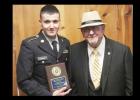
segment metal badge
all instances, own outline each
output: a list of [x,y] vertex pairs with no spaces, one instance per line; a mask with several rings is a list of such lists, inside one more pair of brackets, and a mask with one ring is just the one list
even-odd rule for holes
[[39,41],[42,43],[44,43],[44,40]]
[[108,51],[108,55],[111,55],[110,51],[109,53]]

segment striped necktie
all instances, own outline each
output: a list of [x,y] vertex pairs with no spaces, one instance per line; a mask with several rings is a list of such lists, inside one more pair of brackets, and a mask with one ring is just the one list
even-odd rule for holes
[[99,54],[97,50],[95,49],[92,53],[91,58],[92,56],[92,66],[90,67],[90,71],[91,79],[95,87],[95,89],[99,87],[100,85],[101,73],[102,69],[100,64],[99,63]]

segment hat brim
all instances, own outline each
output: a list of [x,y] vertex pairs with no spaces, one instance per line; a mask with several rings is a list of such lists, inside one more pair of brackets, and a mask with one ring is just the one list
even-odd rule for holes
[[79,29],[90,26],[94,26],[103,25],[107,23],[99,22],[97,23],[93,23],[82,25],[81,26]]

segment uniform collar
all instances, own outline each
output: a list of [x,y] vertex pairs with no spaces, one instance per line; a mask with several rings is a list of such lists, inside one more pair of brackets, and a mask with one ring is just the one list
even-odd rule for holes
[[51,45],[52,41],[57,41],[58,45],[59,43],[58,36],[57,34],[55,39],[53,39],[49,38],[42,30],[42,32],[47,41],[48,41]]

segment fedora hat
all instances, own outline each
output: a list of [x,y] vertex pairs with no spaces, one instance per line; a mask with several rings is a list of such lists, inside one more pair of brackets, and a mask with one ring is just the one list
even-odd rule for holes
[[97,11],[89,11],[91,12],[87,12],[83,13],[81,24],[80,28],[88,27],[89,26],[96,26],[106,24],[104,23],[103,23],[99,14]]

